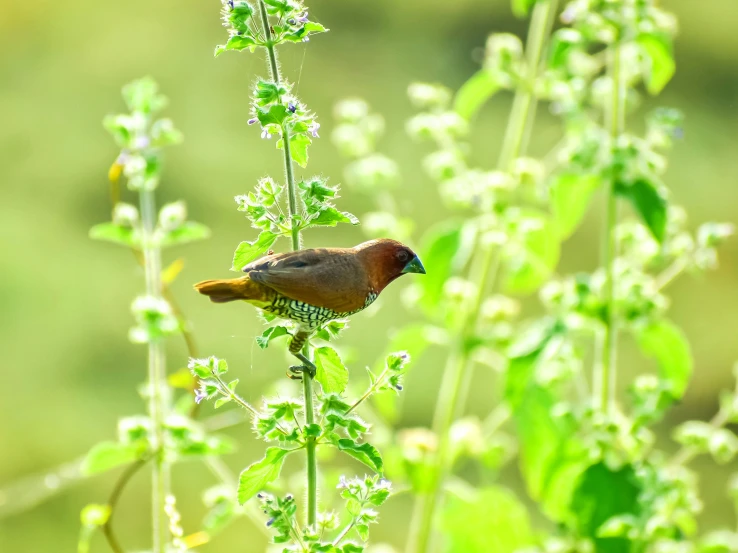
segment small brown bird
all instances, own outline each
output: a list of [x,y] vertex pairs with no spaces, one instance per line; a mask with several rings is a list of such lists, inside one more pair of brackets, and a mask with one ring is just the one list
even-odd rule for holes
[[195,285],[195,289],[217,303],[243,300],[267,312],[298,323],[299,327],[290,344],[290,352],[305,361],[299,352],[310,335],[321,325],[333,319],[343,318],[363,310],[371,304],[388,284],[405,273],[426,273],[417,255],[406,246],[389,238],[367,241],[352,248],[331,248],[309,249],[265,256],[243,267],[246,276],[233,279],[204,281]]

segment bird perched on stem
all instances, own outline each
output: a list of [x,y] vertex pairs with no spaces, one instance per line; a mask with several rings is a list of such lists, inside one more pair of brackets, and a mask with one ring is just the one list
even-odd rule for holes
[[426,273],[417,255],[407,246],[390,239],[369,240],[352,248],[328,248],[310,249],[278,254],[271,254],[254,261],[242,269],[246,275],[240,278],[204,281],[195,285],[195,289],[216,303],[221,303],[242,300],[277,316],[297,323],[298,328],[289,345],[289,351],[305,363],[310,363],[300,352],[310,335],[326,322],[354,314],[370,306],[386,286],[405,273]]

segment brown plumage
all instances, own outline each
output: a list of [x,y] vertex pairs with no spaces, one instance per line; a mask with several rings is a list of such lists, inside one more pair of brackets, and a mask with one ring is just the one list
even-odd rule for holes
[[327,321],[348,316],[362,310],[372,303],[388,284],[406,272],[425,273],[422,263],[411,249],[394,240],[380,239],[363,243],[351,248],[323,248],[268,255],[243,267],[246,276],[234,279],[204,281],[195,285],[195,289],[217,303],[242,300],[273,314],[297,322],[300,328],[290,344],[290,352],[297,353],[312,332]]

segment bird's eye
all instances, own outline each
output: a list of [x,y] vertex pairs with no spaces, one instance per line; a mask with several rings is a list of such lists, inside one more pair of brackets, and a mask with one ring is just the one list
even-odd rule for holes
[[406,250],[401,250],[397,253],[397,257],[400,262],[407,262],[409,259],[409,254]]

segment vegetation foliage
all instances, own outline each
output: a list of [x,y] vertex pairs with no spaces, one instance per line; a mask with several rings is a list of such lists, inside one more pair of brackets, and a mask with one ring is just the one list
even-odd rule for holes
[[[671,430],[680,449],[670,457],[656,441],[654,428],[684,395],[695,370],[687,336],[668,316],[668,286],[681,275],[705,272],[717,266],[717,247],[734,233],[729,223],[703,223],[694,233],[664,180],[668,150],[682,135],[682,115],[671,108],[640,111],[642,95],[658,95],[676,72],[671,49],[677,21],[653,0],[512,0],[513,13],[530,21],[525,43],[515,35],[500,32],[487,38],[481,68],[455,92],[439,84],[409,83],[408,96],[416,111],[407,121],[407,135],[429,147],[421,166],[434,182],[448,212],[430,228],[422,229],[398,207],[393,194],[402,181],[397,162],[382,151],[383,118],[359,98],[344,99],[335,108],[331,141],[346,160],[344,179],[350,192],[364,195],[375,206],[361,218],[365,234],[415,243],[429,274],[406,289],[404,297],[416,320],[392,335],[371,338],[382,353],[361,383],[347,370],[338,343],[349,322],[336,320],[322,327],[304,352],[317,368],[316,376],[302,375],[302,394],[266,398],[256,407],[239,395],[239,361],[200,356],[186,322],[168,288],[183,266],[180,259],[163,269],[163,250],[209,236],[206,226],[188,220],[182,201],[156,208],[155,195],[162,173],[161,149],[182,140],[171,120],[157,118],[167,102],[151,79],[140,79],[122,89],[128,112],[104,119],[121,152],[110,169],[112,220],[92,227],[90,237],[124,246],[145,271],[146,293],[134,300],[130,340],[148,347],[148,381],[141,389],[147,413],[120,418],[116,439],[93,445],[82,468],[89,475],[126,466],[107,501],[83,508],[78,551],[87,552],[98,527],[115,553],[129,550],[111,526],[120,495],[133,474],[145,466],[152,469],[152,553],[192,550],[215,539],[224,526],[246,518],[268,531],[276,551],[342,553],[372,551],[369,528],[380,520],[379,508],[398,490],[414,497],[405,552],[586,553],[728,553],[738,551],[738,532],[729,528],[705,533],[697,526],[701,493],[690,460],[708,454],[719,464],[730,463],[738,453],[738,438],[728,425],[738,423],[738,385],[721,396],[719,412],[709,422],[689,421]],[[254,231],[236,247],[231,269],[237,271],[274,248],[300,249],[302,232],[360,221],[337,205],[339,187],[324,177],[302,175],[321,125],[280,70],[278,51],[326,32],[299,0],[227,0],[220,13],[228,36],[215,52],[261,53],[266,58],[266,76],[253,76],[248,127],[275,146],[284,161],[284,178],[266,177],[234,200]],[[429,351],[446,357],[431,428],[401,428],[403,377]],[[198,408],[205,401],[244,410],[264,448],[235,478],[220,459],[235,449],[233,441],[207,431]],[[208,513],[200,528],[184,530],[171,487],[171,465],[193,459],[208,465],[222,482],[202,493]],[[479,168],[471,163],[470,131],[482,106],[509,91],[514,99],[496,164]],[[561,251],[597,201],[604,206],[600,266],[588,273],[557,274]],[[627,396],[618,397],[618,348],[622,337],[630,337],[654,368],[629,384]],[[540,103],[560,119],[561,137],[550,153],[534,158],[527,148]],[[491,371],[497,384],[488,391],[490,411],[484,418],[462,416],[475,370]],[[163,341],[183,334],[191,354],[187,372],[167,373]],[[265,316],[265,330],[255,338],[259,348],[284,348],[294,326]],[[304,454],[304,487],[286,489],[285,461]],[[499,474],[514,463],[531,501],[517,497]],[[319,469],[319,459],[347,455],[349,475]],[[139,207],[122,201],[118,182],[124,178]],[[537,295],[538,310],[523,309],[519,299]],[[738,507],[738,476],[725,486]]]

